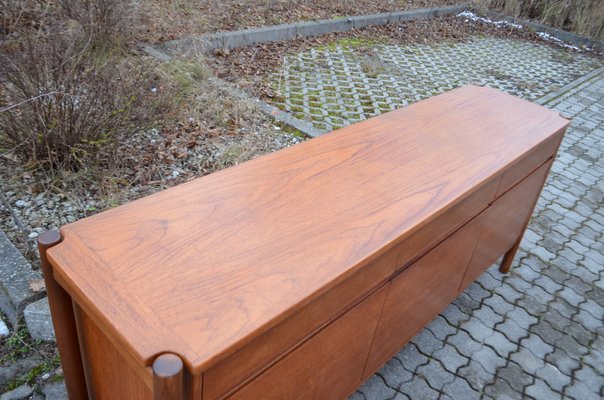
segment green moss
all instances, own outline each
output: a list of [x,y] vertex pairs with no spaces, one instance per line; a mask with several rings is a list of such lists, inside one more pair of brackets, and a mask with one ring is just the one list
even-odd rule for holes
[[331,51],[336,50],[338,47],[343,48],[351,48],[355,49],[364,48],[370,48],[378,44],[383,43],[388,39],[385,37],[379,37],[370,39],[357,37],[345,37],[347,38],[342,38],[324,45],[318,46],[314,48],[317,50],[322,51],[326,50]]
[[12,390],[22,385],[26,384],[30,385],[34,383],[37,377],[43,374],[51,372],[58,368],[60,364],[60,360],[58,354],[52,358],[36,366],[27,372],[21,375],[15,379],[7,383],[6,387],[7,391]]

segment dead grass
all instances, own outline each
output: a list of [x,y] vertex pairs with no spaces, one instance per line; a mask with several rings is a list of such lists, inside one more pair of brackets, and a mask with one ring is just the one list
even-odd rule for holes
[[478,5],[493,9],[500,10],[509,15],[530,19],[584,36],[600,40],[604,40],[604,1],[600,0],[478,0]]
[[241,29],[311,20],[336,18],[346,16],[431,7],[463,3],[458,0],[302,0],[295,1],[283,0],[247,0],[229,1],[210,0],[206,1],[188,0],[167,1],[163,0],[151,0],[142,3],[139,9],[143,28],[137,33],[141,40],[157,43],[185,36],[211,32]]

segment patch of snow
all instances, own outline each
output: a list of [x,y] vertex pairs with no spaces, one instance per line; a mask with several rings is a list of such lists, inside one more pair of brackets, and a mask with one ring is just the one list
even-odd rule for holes
[[481,22],[494,25],[501,28],[504,27],[510,27],[518,29],[522,29],[523,27],[522,25],[501,20],[500,21],[496,21],[486,18],[480,17],[474,13],[469,11],[464,11],[456,15],[459,17],[465,18],[465,22],[470,21]]
[[558,45],[562,47],[571,49],[579,51],[581,51],[581,49],[575,46],[567,44],[567,43],[545,32],[539,32],[536,34],[545,40],[553,42]]

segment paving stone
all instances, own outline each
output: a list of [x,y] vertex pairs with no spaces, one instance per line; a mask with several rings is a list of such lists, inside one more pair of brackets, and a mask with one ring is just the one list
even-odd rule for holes
[[33,388],[27,385],[23,385],[1,395],[0,396],[0,400],[20,400],[28,398],[32,394],[34,390]]
[[26,304],[33,300],[40,298],[43,294],[43,292],[31,290],[30,283],[42,281],[42,276],[38,271],[34,271],[29,263],[13,245],[0,229],[0,308],[14,327]]
[[[445,369],[453,373],[454,373],[462,366],[468,364],[468,358],[459,353],[453,345],[447,344],[440,349],[436,351],[432,354],[433,359],[437,360],[443,365]],[[472,351],[468,349],[468,353],[471,353]]]
[[604,319],[604,307],[603,307],[594,301],[588,298],[585,302],[580,304],[579,307],[584,310],[590,313],[593,317],[601,319]]
[[446,384],[455,381],[455,375],[444,368],[442,364],[434,359],[433,359],[429,361],[429,363],[421,366],[417,369],[416,373],[424,378],[428,382],[429,386],[439,391],[441,391]]
[[564,289],[560,291],[557,295],[567,301],[571,306],[576,307],[584,301],[584,297],[580,295],[574,290],[567,286]]
[[63,382],[54,383],[48,384],[43,387],[43,390],[46,400],[68,400],[67,391],[66,393],[66,388]]
[[521,339],[520,345],[532,352],[536,356],[542,360],[545,356],[553,351],[553,346],[545,342],[538,335],[532,334],[527,338]]
[[557,292],[563,289],[563,286],[559,283],[553,280],[548,276],[544,274],[541,277],[534,281],[535,284],[539,286],[548,293],[554,297],[557,293]]
[[586,348],[588,348],[595,339],[597,334],[597,330],[603,327],[596,328],[596,331],[589,331],[584,327],[578,324],[574,323],[565,329],[565,335],[571,337],[580,345]]
[[514,309],[506,314],[507,318],[512,320],[521,327],[528,329],[530,326],[538,321],[535,317],[530,315],[523,309],[519,307],[515,307]]
[[[400,385],[402,383],[413,379],[414,375],[409,369],[404,368],[402,362],[398,358],[394,357],[386,363],[379,373],[381,377],[388,386],[392,388],[398,388]],[[418,367],[416,366],[412,371],[416,371]]]
[[480,319],[476,318],[471,318],[471,319],[463,323],[460,328],[464,330],[476,341],[483,344],[488,336],[492,335],[493,330],[484,324]]
[[498,378],[493,384],[485,387],[484,393],[489,396],[498,400],[521,400],[525,397],[520,393],[511,388],[509,384],[504,379]]
[[505,284],[496,289],[497,294],[498,294],[503,297],[509,302],[513,303],[521,298],[522,298],[523,294],[515,289],[510,285],[509,284]]
[[490,372],[485,369],[481,364],[474,360],[470,360],[468,364],[462,367],[458,371],[458,375],[463,378],[466,379],[472,388],[479,393],[482,392],[485,386],[493,381],[495,376],[494,372]]
[[473,299],[477,302],[481,302],[485,299],[491,296],[491,292],[486,290],[480,285],[476,282],[473,282],[465,291],[466,295],[467,294]]
[[507,358],[509,354],[517,349],[517,345],[511,341],[501,333],[497,331],[493,331],[484,341],[484,343],[492,347],[500,357]]
[[47,341],[55,341],[55,335],[49,306],[47,297],[27,305],[24,311],[24,319],[30,335],[33,339]]
[[529,374],[534,375],[538,369],[543,368],[544,364],[543,359],[538,357],[533,353],[527,349],[522,346],[519,351],[514,353],[510,356],[510,360],[513,361],[521,367],[525,372]]
[[568,354],[573,357],[579,358],[588,352],[588,347],[585,346],[577,342],[573,337],[569,335],[565,335],[555,343],[556,348],[559,348],[563,350]]
[[564,394],[570,398],[577,400],[601,400],[602,398],[598,392],[600,388],[591,388],[586,385],[583,382],[577,381],[571,385],[565,388]]
[[493,292],[493,295],[483,301],[483,305],[487,305],[496,313],[500,315],[504,316],[510,311],[514,310],[514,305],[507,301],[501,296]]
[[462,355],[466,357],[471,357],[477,351],[481,349],[482,345],[474,340],[469,336],[467,332],[460,330],[457,334],[447,337],[447,343],[452,345]]
[[465,292],[459,295],[456,299],[453,304],[457,305],[461,311],[469,315],[473,313],[474,310],[480,309],[480,303],[476,301]]
[[532,294],[529,296],[524,296],[515,303],[520,308],[524,309],[528,313],[533,316],[538,316],[544,314],[548,309],[547,304],[553,300],[554,296],[550,295],[538,286],[534,286],[530,292]]
[[562,398],[560,394],[555,392],[542,380],[537,378],[533,384],[526,388],[526,394],[531,397],[535,399],[560,399]]
[[[503,282],[501,276],[490,274],[488,270],[480,276],[477,281],[481,286],[487,290],[494,290],[503,286]],[[497,263],[496,262],[495,267],[496,268]]]
[[552,313],[556,312],[566,319],[571,320],[573,315],[577,313],[578,311],[576,307],[574,307],[561,297],[561,296],[557,296],[556,299],[548,304],[549,310]]
[[501,357],[489,346],[483,345],[480,349],[472,354],[471,359],[476,361],[482,365],[487,371],[495,373],[496,369],[503,366],[507,363],[505,358]]
[[604,346],[600,345],[594,343],[594,344],[590,349],[587,355],[583,357],[582,361],[596,370],[597,370],[600,375],[604,376]]
[[443,347],[444,343],[440,340],[434,336],[430,330],[424,329],[413,338],[411,342],[415,344],[418,348],[420,352],[427,355],[431,355],[435,351]]
[[559,348],[555,348],[553,352],[546,355],[545,359],[547,363],[550,363],[560,370],[564,374],[570,376],[572,375],[573,371],[579,367],[579,358],[571,356],[563,350]]
[[448,395],[454,399],[464,399],[468,400],[475,399],[480,399],[480,394],[472,390],[468,382],[461,378],[456,377],[454,381],[445,385],[442,390],[444,394]]
[[510,319],[506,319],[503,323],[496,325],[495,329],[500,332],[505,336],[513,343],[519,343],[520,339],[528,335],[528,328],[520,327],[514,320]]
[[529,375],[517,364],[511,362],[503,367],[497,370],[497,379],[504,379],[510,386],[514,390],[520,393],[523,393],[525,387],[533,383],[533,376]]
[[575,380],[584,383],[588,387],[597,391],[601,390],[597,388],[604,388],[604,376],[597,371],[589,365],[582,365],[579,370],[575,371],[574,376]]
[[540,338],[546,343],[554,343],[558,340],[562,338],[565,334],[555,329],[548,321],[543,320],[538,323],[531,326],[530,331],[531,333],[536,335]]
[[443,316],[439,315],[426,326],[427,330],[428,328],[436,338],[442,341],[444,341],[448,335],[455,334],[458,330],[458,329],[450,325]]
[[399,388],[400,392],[406,395],[411,399],[415,399],[436,400],[439,396],[439,392],[429,387],[429,386],[423,378],[417,377],[411,381],[403,383]]
[[384,381],[377,375],[373,375],[358,390],[362,395],[365,399],[388,400],[393,398],[397,391],[386,385]]
[[486,306],[482,306],[482,307],[473,313],[473,317],[477,318],[486,326],[491,329],[493,329],[495,325],[503,321],[504,320],[504,316],[496,314],[490,307]]
[[459,326],[461,322],[466,320],[470,318],[469,315],[461,311],[459,307],[454,304],[450,304],[440,315],[445,318],[448,323],[453,326]]
[[420,353],[417,347],[414,343],[409,343],[395,356],[401,363],[403,367],[409,371],[414,372],[418,366],[422,365],[428,362],[428,358],[424,355]]
[[571,321],[572,316],[564,316],[558,311],[554,308],[551,308],[547,313],[542,316],[543,320],[547,321],[553,327],[559,331],[564,332],[566,328],[572,324],[572,319]]
[[563,392],[563,388],[571,383],[571,377],[563,373],[554,365],[546,362],[544,367],[536,371],[536,376],[540,379],[546,382],[548,386],[557,392],[561,393]]
[[574,321],[580,324],[590,331],[594,331],[602,326],[602,321],[592,316],[591,314],[584,310],[579,310],[579,312],[573,316],[573,321]]

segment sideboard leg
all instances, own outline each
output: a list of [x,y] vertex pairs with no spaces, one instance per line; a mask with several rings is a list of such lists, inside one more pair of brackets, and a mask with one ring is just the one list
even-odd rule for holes
[[499,270],[502,273],[508,273],[516,253],[518,249],[522,239],[522,234],[517,240],[512,248],[506,252],[500,265]]
[[180,357],[171,353],[165,353],[158,356],[153,363],[153,384],[154,400],[183,400],[184,396],[184,378],[183,363]]
[[84,374],[71,297],[54,279],[52,266],[48,260],[46,252],[49,248],[61,242],[61,237],[58,231],[47,231],[38,236],[38,247],[40,256],[42,272],[43,272],[52,319],[55,332],[57,346],[60,354],[65,383],[69,400],[86,400],[88,396]]

